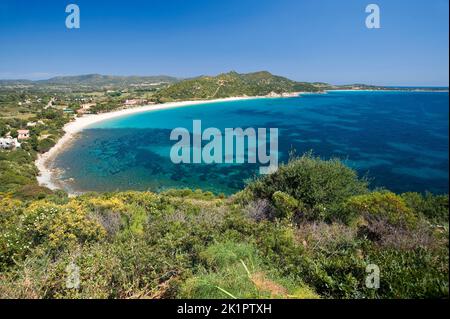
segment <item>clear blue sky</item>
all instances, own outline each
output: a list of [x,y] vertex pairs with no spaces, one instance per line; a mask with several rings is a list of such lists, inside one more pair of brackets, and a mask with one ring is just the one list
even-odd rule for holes
[[[384,85],[413,85],[448,86],[449,24],[448,16],[449,0],[188,0],[95,1],[86,0],[56,1],[0,0],[0,78],[23,78],[36,79],[54,76],[93,73],[120,75],[148,75],[163,74],[184,77],[233,71],[246,72],[265,70],[297,80],[308,81],[322,81],[339,84],[359,82]],[[65,26],[65,6],[70,3],[78,4],[81,11],[81,29],[68,31]],[[381,29],[366,29],[365,24],[365,6],[370,3],[377,3],[381,9]]]

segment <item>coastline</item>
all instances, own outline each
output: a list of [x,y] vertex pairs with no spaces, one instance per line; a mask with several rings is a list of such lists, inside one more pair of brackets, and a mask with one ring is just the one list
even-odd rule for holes
[[[35,164],[39,172],[36,178],[40,186],[46,187],[52,190],[64,189],[63,184],[55,175],[55,171],[51,166],[53,160],[76,136],[80,132],[92,124],[119,117],[146,112],[197,105],[222,102],[243,100],[275,98],[286,98],[297,97],[306,94],[326,94],[330,92],[343,92],[347,91],[358,92],[379,91],[377,90],[361,90],[343,89],[341,90],[328,90],[319,93],[315,92],[295,92],[287,94],[271,94],[263,96],[247,96],[223,98],[219,99],[205,100],[182,101],[148,105],[122,109],[104,113],[88,115],[76,118],[72,121],[66,124],[63,128],[64,134],[50,150],[43,154],[38,154]],[[382,90],[385,91],[401,91],[399,90]],[[70,195],[75,195],[75,192],[69,192]]]
[[[92,124],[119,117],[145,112],[197,105],[222,102],[267,98],[284,98],[293,97],[294,95],[289,96],[273,96],[235,97],[207,100],[185,101],[148,105],[124,109],[98,114],[86,115],[79,117],[65,125],[63,129],[65,133],[49,151],[42,154],[38,154],[35,165],[40,173],[36,176],[39,185],[53,190],[62,189],[61,184],[54,175],[54,171],[51,166],[52,161],[73,139],[77,134]],[[298,96],[303,92],[299,92],[294,96]]]

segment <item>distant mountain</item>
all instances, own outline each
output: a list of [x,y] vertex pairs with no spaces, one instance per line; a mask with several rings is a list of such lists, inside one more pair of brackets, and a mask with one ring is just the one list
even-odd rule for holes
[[0,86],[17,85],[32,85],[34,81],[21,79],[13,80],[7,80],[9,79],[4,80],[0,79]]
[[0,89],[20,89],[55,92],[84,92],[108,89],[122,89],[131,88],[144,89],[149,88],[156,89],[167,85],[179,81],[177,78],[163,75],[151,76],[117,76],[94,74],[86,74],[88,75],[66,76],[59,76],[44,80],[0,80]]
[[292,81],[284,77],[273,75],[266,71],[255,72],[255,73],[242,74],[232,71],[232,72],[221,74],[217,76],[203,76],[195,78],[183,80],[160,90],[155,96],[156,99],[163,102],[165,101],[182,100],[222,98],[236,96],[261,96],[273,93],[278,94],[296,92],[318,92],[324,89],[324,84],[316,85],[312,83]]
[[46,80],[34,81],[39,84],[54,85],[77,85],[110,86],[123,86],[135,84],[151,84],[164,82],[165,83],[172,83],[177,81],[177,78],[168,76],[161,75],[155,76],[117,76],[94,74],[86,74],[88,75],[70,76],[62,76],[54,77]]
[[[215,76],[201,76],[182,80],[175,77],[162,75],[152,76],[118,76],[94,74],[71,76],[59,76],[44,80],[33,81],[29,80],[0,80],[0,89],[13,90],[17,89],[46,91],[53,92],[84,92],[109,89],[129,89],[148,90],[156,92],[152,99],[159,102],[182,100],[191,100],[221,98],[237,96],[264,96],[272,93],[279,94],[297,92],[322,92],[328,90],[346,89],[353,90],[420,90],[416,88],[397,88],[360,84],[334,85],[322,82],[297,82],[281,76],[274,75],[266,71],[243,74],[233,71]],[[448,90],[448,88],[423,88],[427,90]]]

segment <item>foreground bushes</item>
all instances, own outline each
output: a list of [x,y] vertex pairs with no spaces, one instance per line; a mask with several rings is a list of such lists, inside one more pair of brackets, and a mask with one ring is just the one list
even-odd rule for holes
[[[448,298],[448,212],[443,211],[448,204],[443,196],[412,194],[397,195],[387,191],[369,192],[365,181],[358,179],[355,173],[337,161],[324,161],[308,155],[295,160],[275,173],[252,182],[244,191],[230,198],[200,191],[174,190],[159,194],[147,192],[133,192],[90,194],[69,198],[62,193],[44,194],[40,201],[26,195],[18,199],[8,195],[0,195],[0,297],[18,298],[291,298]],[[380,289],[366,288],[367,265],[376,264],[381,272]],[[78,269],[79,287],[67,286],[74,265]]]
[[317,219],[326,220],[332,217],[334,213],[338,210],[341,203],[351,196],[367,193],[367,182],[358,178],[356,172],[347,167],[338,160],[331,160],[327,161],[316,158],[310,154],[306,154],[301,157],[293,159],[286,165],[279,168],[277,172],[258,179],[248,185],[245,191],[251,194],[252,198],[266,199],[270,201],[274,200],[274,194],[280,191],[290,196],[298,201],[301,208],[300,213],[310,219]]

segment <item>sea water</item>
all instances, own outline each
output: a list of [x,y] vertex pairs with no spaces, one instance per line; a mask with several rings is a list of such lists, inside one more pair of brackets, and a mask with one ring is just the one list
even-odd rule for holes
[[145,112],[99,122],[82,131],[69,147],[56,158],[53,165],[61,171],[60,178],[69,191],[162,190],[170,188],[185,188],[209,190],[218,193],[230,194],[243,188],[247,181],[257,175],[259,166],[255,164],[173,164],[170,159],[170,150],[175,142],[170,140],[170,131],[177,127],[192,129],[192,120],[201,120],[204,127],[227,128],[279,128],[279,162],[286,162],[292,149],[299,155],[312,150],[314,154],[325,159],[337,157],[358,171],[359,175],[368,177],[372,188],[383,187],[396,192],[405,192],[409,191],[443,193],[448,193],[449,104],[448,92],[350,91],[336,91],[325,94],[308,94],[292,98],[268,98],[221,102]]

